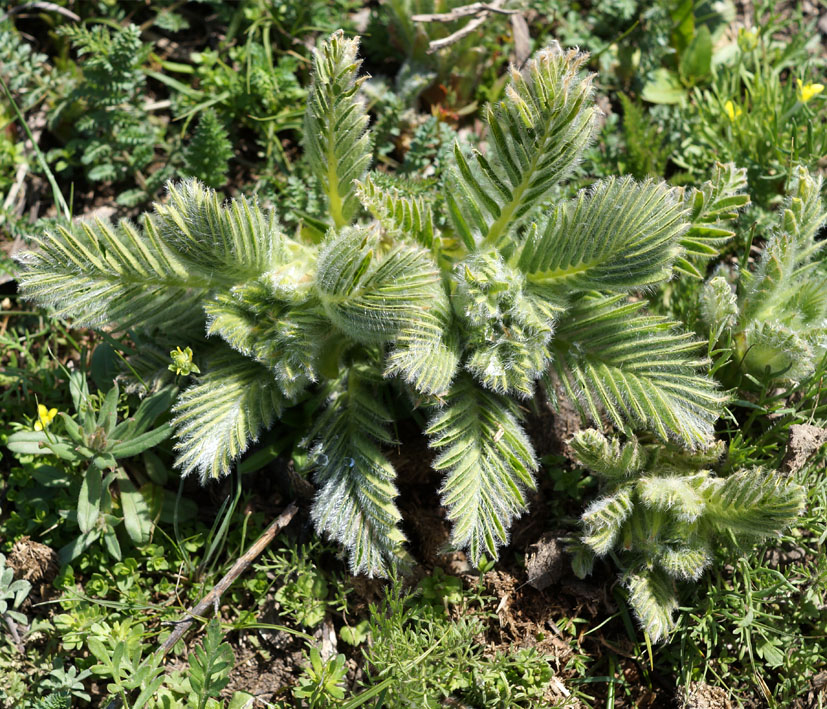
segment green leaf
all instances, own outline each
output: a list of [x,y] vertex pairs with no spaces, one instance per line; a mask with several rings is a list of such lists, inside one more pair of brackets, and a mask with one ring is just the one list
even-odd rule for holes
[[376,393],[380,383],[371,371],[353,364],[346,375],[333,384],[327,398],[327,406],[314,430],[311,457],[316,469],[315,478],[319,491],[311,511],[317,530],[341,542],[349,552],[351,573],[386,576],[394,566],[406,558],[402,545],[406,540],[398,526],[401,516],[394,502],[398,493],[394,483],[396,473],[379,446],[390,446],[395,442],[386,427],[394,420]]
[[651,103],[660,104],[683,104],[686,99],[686,92],[678,76],[673,72],[665,68],[659,68],[654,71],[650,80],[645,83],[641,95],[643,99]]
[[454,149],[455,165],[448,190],[452,206],[450,212],[458,233],[466,233],[473,242],[497,246],[542,204],[552,188],[571,170],[592,137],[596,113],[591,101],[591,77],[582,77],[578,72],[588,57],[573,50],[564,53],[556,42],[535,55],[521,72],[512,69],[511,82],[506,89],[506,98],[486,108],[485,114],[489,130],[489,150],[486,156],[476,152],[469,162],[458,146]]
[[754,539],[762,539],[773,535],[789,526],[803,509],[805,500],[803,487],[777,473],[755,468],[736,472],[723,480],[716,480],[717,485],[706,489],[708,513],[705,518],[718,528]]
[[306,153],[313,171],[320,181],[328,198],[330,212],[335,226],[340,227],[348,224],[354,215],[358,204],[354,192],[354,180],[361,179],[369,167],[372,152],[370,138],[367,130],[369,119],[365,106],[357,97],[358,88],[366,77],[356,78],[361,62],[356,58],[359,44],[358,39],[346,39],[342,31],[338,29],[314,53],[314,75],[307,102],[303,140]]
[[625,303],[622,296],[606,297],[587,295],[579,300],[561,321],[551,347],[555,355],[553,365],[566,393],[584,416],[599,424],[605,411],[613,424],[622,429],[648,428],[664,440],[675,439],[692,448],[705,447],[713,434],[713,426],[726,399],[712,379],[698,372],[707,362],[696,355],[700,344],[689,334],[677,331],[674,324],[661,317],[640,313],[643,303]]
[[521,251],[518,266],[533,284],[554,285],[567,289],[631,290],[653,285],[670,278],[672,263],[679,253],[679,238],[686,228],[685,213],[677,191],[662,182],[645,181],[639,184],[629,177],[606,179],[579,193],[577,198],[555,209],[547,219],[531,231]]
[[81,458],[70,441],[60,436],[44,431],[20,431],[9,436],[6,445],[13,453],[24,455],[45,455],[52,453],[61,459],[75,461]]
[[694,85],[707,76],[711,70],[713,47],[711,34],[707,25],[701,25],[684,51],[680,54],[679,71],[684,80]]
[[153,525],[153,522],[149,506],[141,491],[137,489],[123,470],[119,468],[118,483],[121,506],[124,517],[124,526],[131,540],[137,545],[145,544],[149,540]]
[[122,553],[117,535],[115,531],[110,525],[104,528],[102,536],[104,544],[108,553],[115,559],[119,561],[122,560]]
[[693,277],[700,277],[695,264],[713,258],[734,235],[730,224],[737,216],[739,210],[749,204],[750,196],[743,191],[747,185],[746,168],[736,168],[734,164],[717,164],[714,178],[697,188],[688,189],[684,194],[684,207],[689,210],[690,228],[682,235],[681,244],[686,254],[676,262],[676,269]]
[[207,631],[202,644],[196,647],[194,652],[190,657],[189,678],[190,684],[198,699],[198,709],[202,709],[206,704],[208,698],[219,696],[220,691],[228,684],[230,673],[233,668],[235,659],[231,646],[223,640],[219,622],[213,618],[207,626]]
[[102,429],[107,436],[111,435],[117,420],[117,406],[119,398],[119,389],[117,383],[113,383],[112,388],[108,391],[98,414],[97,427]]
[[387,187],[379,184],[375,180],[389,181],[387,177],[377,172],[376,176],[368,175],[363,182],[356,182],[356,193],[363,206],[368,209],[389,233],[400,239],[412,239],[428,250],[435,248],[432,210],[425,199],[412,194],[407,196],[399,187],[391,186]]
[[123,458],[135,456],[157,445],[168,438],[172,434],[173,430],[170,424],[166,423],[157,428],[135,436],[127,440],[118,442],[108,448],[107,452],[115,458]]
[[695,34],[695,5],[694,0],[678,0],[670,7],[670,14],[673,24],[670,34],[671,45],[679,56],[686,50]]
[[679,605],[672,584],[662,571],[653,570],[648,572],[629,575],[626,581],[630,604],[638,618],[642,627],[654,644],[667,638],[673,627],[672,615]]
[[128,419],[118,424],[112,432],[111,438],[115,440],[122,440],[143,434],[162,415],[169,411],[178,393],[178,388],[168,385],[159,391],[144,398],[133,415]]
[[82,533],[88,533],[95,527],[99,517],[103,491],[101,473],[95,466],[89,466],[86,471],[81,486],[78,501],[77,513],[78,525]]
[[369,344],[389,341],[404,328],[418,327],[423,313],[431,311],[449,313],[450,309],[438,269],[431,255],[421,247],[402,245],[394,248],[384,256],[379,256],[378,233],[362,228],[348,228],[329,240],[319,255],[315,283],[316,291],[327,315],[334,324],[352,339]]
[[258,364],[229,351],[215,357],[205,375],[199,378],[198,383],[183,392],[173,410],[175,415],[172,422],[178,442],[175,447],[178,454],[176,464],[185,475],[197,470],[202,480],[218,478],[228,473],[232,464],[244,453],[250,443],[280,415],[283,405],[283,400],[270,374]]
[[431,445],[439,454],[433,464],[434,470],[447,472],[441,490],[442,502],[448,509],[448,517],[454,524],[451,542],[455,547],[467,549],[473,564],[478,564],[485,553],[496,558],[498,547],[507,542],[507,530],[514,518],[525,512],[525,488],[534,489],[533,473],[537,470],[537,462],[530,442],[520,425],[518,408],[510,399],[480,388],[469,376],[460,376],[446,399],[446,406],[433,417],[426,430]]

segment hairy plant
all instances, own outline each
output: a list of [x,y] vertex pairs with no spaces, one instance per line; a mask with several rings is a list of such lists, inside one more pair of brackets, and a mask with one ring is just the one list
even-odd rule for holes
[[634,436],[622,445],[617,437],[609,438],[592,428],[576,434],[570,443],[580,463],[596,474],[603,484],[603,495],[588,506],[581,517],[582,531],[578,542],[572,545],[574,570],[581,578],[591,572],[595,556],[611,555],[620,564],[630,606],[653,643],[666,638],[673,626],[673,614],[678,607],[675,580],[697,580],[713,560],[714,550],[728,539],[745,544],[772,536],[787,527],[804,508],[804,488],[777,473],[759,468],[739,470],[726,477],[718,477],[709,469],[724,453],[721,443],[696,451],[679,450],[663,444],[641,445]]
[[732,353],[733,360],[728,370],[722,373],[734,382],[738,372],[760,380],[782,382],[799,381],[811,375],[827,352],[827,271],[824,265],[825,240],[817,240],[817,236],[827,220],[827,211],[821,197],[823,178],[811,175],[803,166],[796,166],[789,194],[772,227],[757,263],[752,270],[722,266],[701,291],[699,308],[702,319],[709,328],[710,340]]
[[[405,556],[394,468],[385,452],[396,443],[393,423],[419,406],[430,416],[425,431],[436,454],[433,467],[446,475],[440,492],[454,526],[452,544],[467,549],[474,564],[506,542],[511,521],[524,512],[538,462],[521,422],[521,401],[534,395],[538,380],[550,396],[568,395],[588,420],[608,420],[625,432],[643,428],[693,449],[707,446],[725,397],[705,372],[697,341],[671,321],[645,313],[643,301],[627,297],[671,278],[678,258],[688,264],[696,255],[685,237],[708,217],[687,207],[684,194],[661,182],[610,177],[568,201],[549,205],[551,189],[568,174],[593,136],[595,117],[590,77],[580,74],[586,56],[553,46],[539,52],[522,71],[513,70],[504,98],[484,110],[489,129],[487,151],[470,152],[457,141],[442,189],[444,201],[410,183],[369,175],[371,144],[367,115],[359,96],[357,43],[336,32],[316,51],[304,131],[305,152],[327,200],[327,220],[290,238],[275,217],[243,197],[223,205],[216,194],[193,180],[170,186],[168,200],[137,223],[93,221],[64,227],[36,238],[39,249],[22,257],[21,289],[26,296],[84,324],[150,330],[161,340],[191,345],[202,374],[177,400],[173,422],[180,470],[209,479],[225,475],[254,440],[290,407],[306,400],[323,404],[306,438],[318,491],[311,513],[317,528],[348,548],[353,573],[384,574]],[[721,182],[709,186],[708,198],[715,202],[730,186]]]

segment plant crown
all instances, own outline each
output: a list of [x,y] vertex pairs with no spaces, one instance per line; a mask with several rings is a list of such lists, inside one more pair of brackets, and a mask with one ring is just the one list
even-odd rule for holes
[[467,549],[474,564],[506,543],[511,520],[523,513],[539,462],[521,423],[521,401],[533,396],[538,380],[552,401],[564,394],[592,423],[607,421],[626,433],[642,428],[694,450],[708,445],[725,396],[705,373],[698,341],[667,319],[646,313],[637,294],[671,278],[677,267],[689,272],[731,235],[725,224],[746,201],[738,171],[728,167],[701,190],[682,191],[661,181],[609,177],[569,200],[550,203],[553,188],[568,175],[593,137],[597,113],[592,96],[592,77],[580,73],[587,56],[553,45],[537,53],[521,72],[513,68],[504,98],[486,107],[487,149],[479,152],[458,141],[439,193],[382,173],[370,173],[371,136],[360,90],[358,43],[337,31],[316,51],[304,125],[305,154],[326,195],[328,220],[288,236],[275,215],[242,196],[224,205],[217,194],[193,180],[170,185],[168,199],[136,223],[95,220],[61,227],[36,239],[38,249],[25,255],[20,279],[24,295],[82,324],[152,332],[158,341],[191,346],[202,375],[178,397],[173,417],[179,468],[207,479],[224,476],[249,446],[290,407],[315,395],[324,405],[307,437],[318,490],[311,513],[317,527],[347,547],[353,573],[384,574],[405,556],[394,469],[386,451],[396,443],[393,423],[416,406],[429,412],[425,431],[436,454],[432,467],[445,475],[440,492],[453,526],[452,544]]

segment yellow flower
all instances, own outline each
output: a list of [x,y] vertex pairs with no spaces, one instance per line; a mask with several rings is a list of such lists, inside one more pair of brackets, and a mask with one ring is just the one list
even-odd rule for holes
[[804,84],[800,79],[796,79],[798,86],[798,94],[799,100],[803,103],[807,103],[810,99],[819,94],[824,90],[824,85],[817,83],[810,83]]
[[742,113],[742,109],[734,105],[734,103],[729,99],[725,104],[724,108],[725,112],[731,121],[734,122]]
[[737,40],[739,47],[744,53],[755,49],[758,43],[758,36],[756,32],[745,28],[739,28]]
[[38,419],[34,425],[34,431],[41,431],[48,427],[56,416],[58,412],[57,408],[48,409],[42,404],[38,404],[37,411],[38,409]]

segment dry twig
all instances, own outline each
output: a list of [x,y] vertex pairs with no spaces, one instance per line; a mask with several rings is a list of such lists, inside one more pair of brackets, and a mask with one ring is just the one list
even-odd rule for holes
[[176,622],[176,627],[167,639],[160,647],[157,652],[163,654],[169,651],[187,631],[196,618],[202,616],[212,607],[217,604],[221,596],[238,577],[263,551],[280,531],[288,525],[299,509],[292,502],[267,528],[253,545],[239,558],[228,572],[198,604],[186,612],[186,618]]
[[485,22],[489,14],[494,13],[510,15],[515,14],[516,10],[502,9],[505,0],[494,0],[490,3],[483,3],[479,2],[455,8],[448,13],[412,15],[412,20],[416,22],[451,22],[464,17],[474,17],[466,25],[446,37],[430,42],[427,53],[432,54],[459,41],[472,33]]
[[423,14],[413,15],[411,19],[416,22],[449,22],[469,16],[473,16],[483,13],[514,14],[518,12],[517,10],[510,10],[501,8],[502,0],[495,0],[491,4],[479,2],[472,3],[468,5],[457,7],[446,13]]
[[[159,655],[164,655],[183,637],[196,618],[201,617],[213,606],[217,607],[220,597],[244,571],[264,550],[281,530],[288,525],[298,511],[298,507],[294,503],[290,503],[282,512],[265,530],[252,546],[238,559],[227,573],[200,602],[186,612],[183,619],[175,622],[176,627],[167,639],[155,652]],[[115,698],[106,705],[106,709],[118,709],[122,706],[120,698]]]

